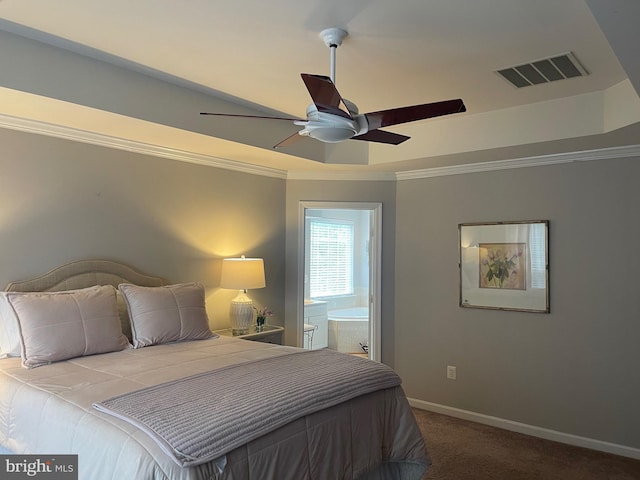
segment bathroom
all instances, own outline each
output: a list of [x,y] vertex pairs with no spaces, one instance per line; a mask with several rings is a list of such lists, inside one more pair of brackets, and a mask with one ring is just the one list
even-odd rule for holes
[[370,286],[370,237],[371,211],[359,209],[306,209],[305,214],[305,260],[304,347],[308,349],[327,348],[345,353],[368,356],[370,332],[369,312]]

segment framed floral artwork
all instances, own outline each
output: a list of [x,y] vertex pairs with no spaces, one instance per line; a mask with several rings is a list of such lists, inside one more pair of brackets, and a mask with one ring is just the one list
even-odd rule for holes
[[548,220],[529,221],[459,224],[459,254],[460,289],[459,305],[464,308],[480,308],[549,313],[549,303]]
[[526,254],[526,243],[481,243],[478,245],[479,251],[479,288],[511,289],[526,290],[526,275],[527,271]]

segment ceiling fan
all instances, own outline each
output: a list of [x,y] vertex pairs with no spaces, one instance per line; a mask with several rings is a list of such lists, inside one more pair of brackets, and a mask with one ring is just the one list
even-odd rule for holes
[[322,31],[320,36],[331,50],[331,77],[313,74],[300,74],[313,102],[306,108],[307,119],[216,113],[202,112],[201,115],[209,115],[233,117],[260,118],[291,121],[295,124],[304,128],[281,141],[272,148],[278,148],[290,145],[304,137],[310,137],[326,143],[337,143],[349,139],[398,145],[411,137],[383,130],[379,128],[467,111],[462,99],[457,99],[425,104],[409,106],[361,114],[356,105],[340,95],[335,85],[335,59],[336,49],[347,35],[347,31],[337,28],[330,28]]

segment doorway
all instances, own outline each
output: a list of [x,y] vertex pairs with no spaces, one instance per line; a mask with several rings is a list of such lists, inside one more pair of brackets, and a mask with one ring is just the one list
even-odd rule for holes
[[327,348],[380,361],[380,287],[381,233],[381,203],[324,202],[300,202],[300,236],[303,242],[301,265],[303,282],[302,315],[299,319],[299,329],[302,333],[302,347],[309,349]]

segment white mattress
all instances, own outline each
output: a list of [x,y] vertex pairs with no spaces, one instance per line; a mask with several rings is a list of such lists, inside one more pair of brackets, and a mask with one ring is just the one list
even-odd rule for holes
[[[144,432],[127,423],[92,409],[92,403],[131,391],[232,364],[244,363],[290,352],[291,347],[221,337],[213,339],[162,345],[78,358],[29,370],[22,367],[19,358],[0,359],[0,445],[16,453],[33,454],[79,454],[79,478],[95,480],[194,479],[310,479],[365,478],[392,478],[419,479],[429,462],[422,438],[401,387],[372,393],[303,418],[234,450],[218,461],[187,468],[178,467]],[[269,409],[269,398],[264,398],[264,408]],[[383,472],[393,467],[393,475]],[[218,467],[227,464],[221,472]]]

